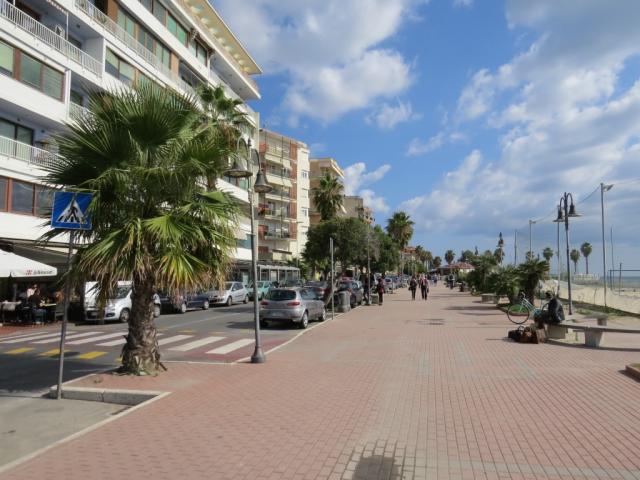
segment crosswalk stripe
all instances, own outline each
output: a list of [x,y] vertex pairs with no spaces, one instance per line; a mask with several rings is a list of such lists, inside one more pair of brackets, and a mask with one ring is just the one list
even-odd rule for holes
[[[94,335],[101,332],[86,332],[82,333],[78,333],[71,335],[67,335],[64,341],[76,338],[86,337],[87,336]],[[41,340],[32,342],[32,343],[39,344],[53,343],[60,340],[60,336],[58,333],[57,338],[56,338]]]
[[213,350],[205,352],[208,354],[226,354],[243,347],[250,344],[254,342],[254,339],[241,339]]
[[[119,339],[107,342],[96,344],[98,346],[108,346],[106,347],[113,346],[122,345],[126,343],[126,339],[125,338],[121,338]],[[158,333],[157,335],[158,337],[163,335],[162,333]]]
[[2,336],[0,337],[0,341],[12,340],[15,339],[29,337],[42,334],[42,330],[38,333],[33,331],[29,333],[16,334],[12,335]]
[[34,348],[24,347],[20,348],[19,348],[7,351],[5,354],[14,355],[15,355],[27,352],[33,350],[34,350]]
[[167,337],[160,340],[158,342],[159,345],[165,345],[165,344],[177,342],[186,339],[190,338],[194,335],[178,335],[171,337]]
[[172,347],[168,350],[185,352],[193,349],[219,341],[224,339],[226,337],[221,337],[211,336],[213,337],[208,337],[190,342],[183,345]]
[[[51,356],[55,356],[59,355],[60,351],[59,348],[55,348],[55,349],[50,350],[39,354],[39,356],[46,357]],[[65,349],[65,353],[67,353],[69,351]]]
[[53,333],[43,334],[33,335],[33,334],[26,337],[16,338],[11,340],[5,341],[0,341],[0,343],[4,344],[17,343],[24,341],[29,341],[42,339],[52,337],[58,336],[59,338],[60,332],[55,332],[57,333]]
[[74,359],[93,359],[107,354],[109,352],[99,351],[92,351],[86,353],[75,356]]
[[128,332],[118,332],[102,335],[95,337],[86,338],[79,340],[75,340],[67,343],[70,345],[79,345],[107,339],[117,337],[123,337]]

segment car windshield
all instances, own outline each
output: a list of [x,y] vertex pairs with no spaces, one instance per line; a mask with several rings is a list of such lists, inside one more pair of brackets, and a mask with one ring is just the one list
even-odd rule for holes
[[274,301],[283,301],[292,300],[296,298],[296,291],[292,290],[272,290],[268,295],[267,299]]
[[226,282],[225,285],[224,289],[227,290],[231,290],[233,283],[234,282]]
[[130,286],[118,286],[115,293],[115,298],[118,299],[125,298],[128,294],[130,292],[131,288]]

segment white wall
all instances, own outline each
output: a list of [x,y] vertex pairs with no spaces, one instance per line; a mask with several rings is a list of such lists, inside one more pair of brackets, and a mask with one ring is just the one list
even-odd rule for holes
[[[310,199],[308,197],[303,197],[303,191],[310,192],[310,178],[303,178],[303,171],[309,172],[310,168],[309,155],[309,149],[299,145],[298,152],[297,167],[297,218],[299,222],[304,222],[297,225],[297,236],[296,245],[294,249],[294,256],[299,257],[303,251],[307,238],[307,232],[309,228],[310,222],[309,212],[310,208]],[[306,209],[307,215],[303,215],[303,209]]]

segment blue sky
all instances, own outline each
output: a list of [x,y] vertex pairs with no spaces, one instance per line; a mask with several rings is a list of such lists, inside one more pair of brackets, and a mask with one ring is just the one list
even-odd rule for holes
[[[555,243],[554,207],[563,191],[571,191],[580,202],[603,181],[617,185],[608,195],[607,229],[615,228],[617,254],[640,268],[637,245],[640,179],[640,31],[640,2],[633,0],[535,0],[216,0],[212,3],[265,71],[258,79],[263,99],[251,105],[260,112],[264,126],[308,143],[314,156],[333,156],[346,170],[347,192],[362,195],[374,210],[377,222],[384,225],[389,215],[398,210],[406,210],[417,223],[413,242],[442,255],[446,249],[495,249],[498,232],[504,231],[508,253],[512,250],[515,229],[528,245],[528,219],[538,219],[532,244],[535,252]],[[589,241],[599,252],[599,194],[586,199],[585,216],[573,227],[574,244]],[[529,246],[520,244],[521,253]]]

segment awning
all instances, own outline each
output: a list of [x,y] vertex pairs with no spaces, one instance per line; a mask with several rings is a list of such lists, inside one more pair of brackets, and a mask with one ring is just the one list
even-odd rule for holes
[[57,275],[57,269],[54,267],[2,250],[0,250],[0,278],[5,278],[9,277],[18,278],[30,277],[53,276]]

